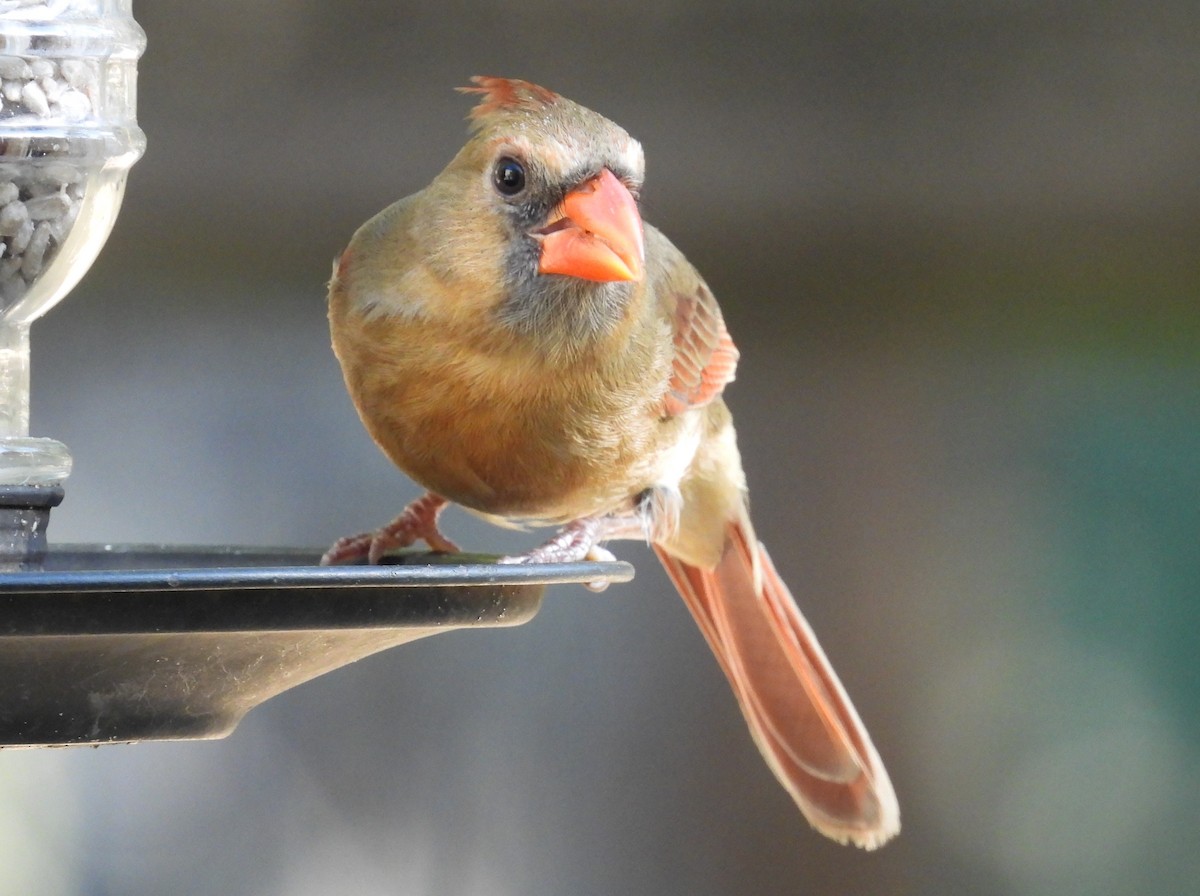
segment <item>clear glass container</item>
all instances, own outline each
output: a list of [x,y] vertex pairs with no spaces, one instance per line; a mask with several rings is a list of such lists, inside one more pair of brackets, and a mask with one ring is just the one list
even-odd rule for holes
[[136,122],[136,64],[145,46],[145,34],[132,17],[131,0],[0,0],[0,395],[0,485],[57,485],[70,473],[71,458],[65,446],[51,439],[29,437],[29,325],[60,301],[88,270],[108,237],[120,207],[128,170],[143,152],[145,139]]

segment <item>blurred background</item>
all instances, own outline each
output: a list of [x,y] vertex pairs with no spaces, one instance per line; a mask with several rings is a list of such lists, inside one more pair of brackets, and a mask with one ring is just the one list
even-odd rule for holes
[[[528,77],[604,113],[642,140],[649,165],[643,212],[685,251],[715,289],[744,358],[730,390],[760,531],[867,721],[899,792],[905,831],[876,854],[836,847],[811,831],[759,759],[717,666],[650,554],[638,544],[617,545],[639,577],[601,595],[560,587],[524,628],[446,634],[365,660],[271,700],[225,741],[0,753],[0,894],[752,894],[1200,894],[1200,599],[1200,6],[1192,2],[747,2],[469,3],[159,0],[134,8],[150,40],[140,66],[139,120],[150,140],[105,253],[75,292],[33,329],[33,432],[67,442],[77,461],[51,540],[314,545],[384,522],[416,493],[360,429],[328,345],[323,293],[332,260],[361,220],[432,179],[463,141],[469,100],[451,91],[475,73]],[[446,529],[471,549],[506,552],[538,539],[492,530],[454,510]]]

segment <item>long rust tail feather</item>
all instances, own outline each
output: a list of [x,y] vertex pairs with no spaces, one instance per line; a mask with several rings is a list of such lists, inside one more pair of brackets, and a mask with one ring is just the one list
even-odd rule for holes
[[873,850],[899,832],[899,808],[890,780],[862,722],[787,587],[776,572],[764,548],[755,539],[747,521],[730,522],[721,561],[710,571],[686,563],[656,546],[656,552],[696,620],[730,682],[755,741],[773,772],[816,829],[833,839]]

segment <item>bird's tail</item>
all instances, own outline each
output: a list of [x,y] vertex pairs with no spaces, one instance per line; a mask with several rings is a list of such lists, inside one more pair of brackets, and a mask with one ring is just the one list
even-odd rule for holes
[[899,809],[892,785],[866,730],[813,633],[746,520],[730,522],[721,559],[712,570],[695,567],[655,547],[658,556],[697,621],[730,682],[754,738],[769,766],[815,828],[832,839],[873,850],[899,832]]

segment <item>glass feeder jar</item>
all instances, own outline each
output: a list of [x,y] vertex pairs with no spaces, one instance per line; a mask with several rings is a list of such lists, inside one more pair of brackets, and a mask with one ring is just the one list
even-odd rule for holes
[[108,237],[121,204],[128,170],[143,152],[145,139],[136,122],[136,64],[145,46],[145,34],[132,17],[131,0],[0,0],[0,363],[0,488],[56,486],[70,473],[71,459],[66,446],[50,438],[29,438],[29,330],[31,323],[60,301],[88,270]]

